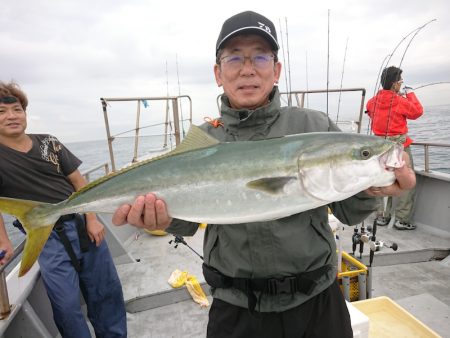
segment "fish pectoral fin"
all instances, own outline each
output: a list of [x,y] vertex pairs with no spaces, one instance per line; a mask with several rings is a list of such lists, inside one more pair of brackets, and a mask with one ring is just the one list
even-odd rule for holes
[[253,189],[262,191],[271,194],[277,194],[281,193],[286,185],[293,180],[296,180],[297,178],[293,176],[285,176],[281,177],[271,177],[263,178],[251,181],[246,184],[247,187]]
[[33,265],[36,261],[44,246],[48,239],[53,228],[53,224],[39,227],[31,228],[24,224],[24,226],[27,230],[27,237],[24,249],[19,272],[19,277],[23,276],[31,269]]

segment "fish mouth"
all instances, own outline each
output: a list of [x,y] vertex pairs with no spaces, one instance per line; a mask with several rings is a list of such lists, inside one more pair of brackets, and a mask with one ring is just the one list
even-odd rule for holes
[[394,170],[395,168],[399,168],[403,166],[404,164],[402,153],[403,153],[403,145],[395,143],[393,146],[379,157],[380,164],[386,168],[388,170]]

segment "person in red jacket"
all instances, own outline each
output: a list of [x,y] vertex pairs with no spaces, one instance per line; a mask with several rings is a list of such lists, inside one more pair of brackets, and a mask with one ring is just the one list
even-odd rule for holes
[[[371,119],[371,128],[374,134],[378,136],[385,137],[399,143],[402,143],[411,160],[411,165],[413,168],[413,160],[409,145],[413,142],[408,135],[407,119],[414,120],[423,115],[423,107],[410,87],[404,87],[404,93],[399,92],[403,82],[401,69],[393,66],[383,69],[381,77],[381,83],[383,87],[374,97],[369,100],[366,106],[368,115]],[[415,188],[406,192],[398,198],[396,202],[394,227],[401,230],[412,230],[416,228],[415,224],[411,224],[411,219],[415,195]],[[392,197],[389,197],[385,213],[383,203],[380,203],[379,215],[377,218],[377,225],[386,225],[391,221]]]

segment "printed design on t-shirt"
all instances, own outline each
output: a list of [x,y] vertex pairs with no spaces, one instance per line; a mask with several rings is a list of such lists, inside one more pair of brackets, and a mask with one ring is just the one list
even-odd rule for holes
[[61,173],[61,166],[60,168],[59,158],[57,154],[62,148],[62,146],[56,138],[52,136],[46,136],[41,142],[40,148],[41,152],[41,157],[48,162],[50,162],[54,164],[58,173]]

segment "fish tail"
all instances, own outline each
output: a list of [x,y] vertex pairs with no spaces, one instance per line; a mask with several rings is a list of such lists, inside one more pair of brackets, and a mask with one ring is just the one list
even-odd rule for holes
[[36,212],[40,209],[46,209],[53,204],[26,200],[0,197],[0,212],[15,216],[21,223],[26,231],[27,237],[21,263],[19,273],[19,277],[25,275],[31,268],[37,259],[45,244],[53,228],[54,224],[59,216],[53,216],[56,217],[55,221],[49,221],[48,212]]

